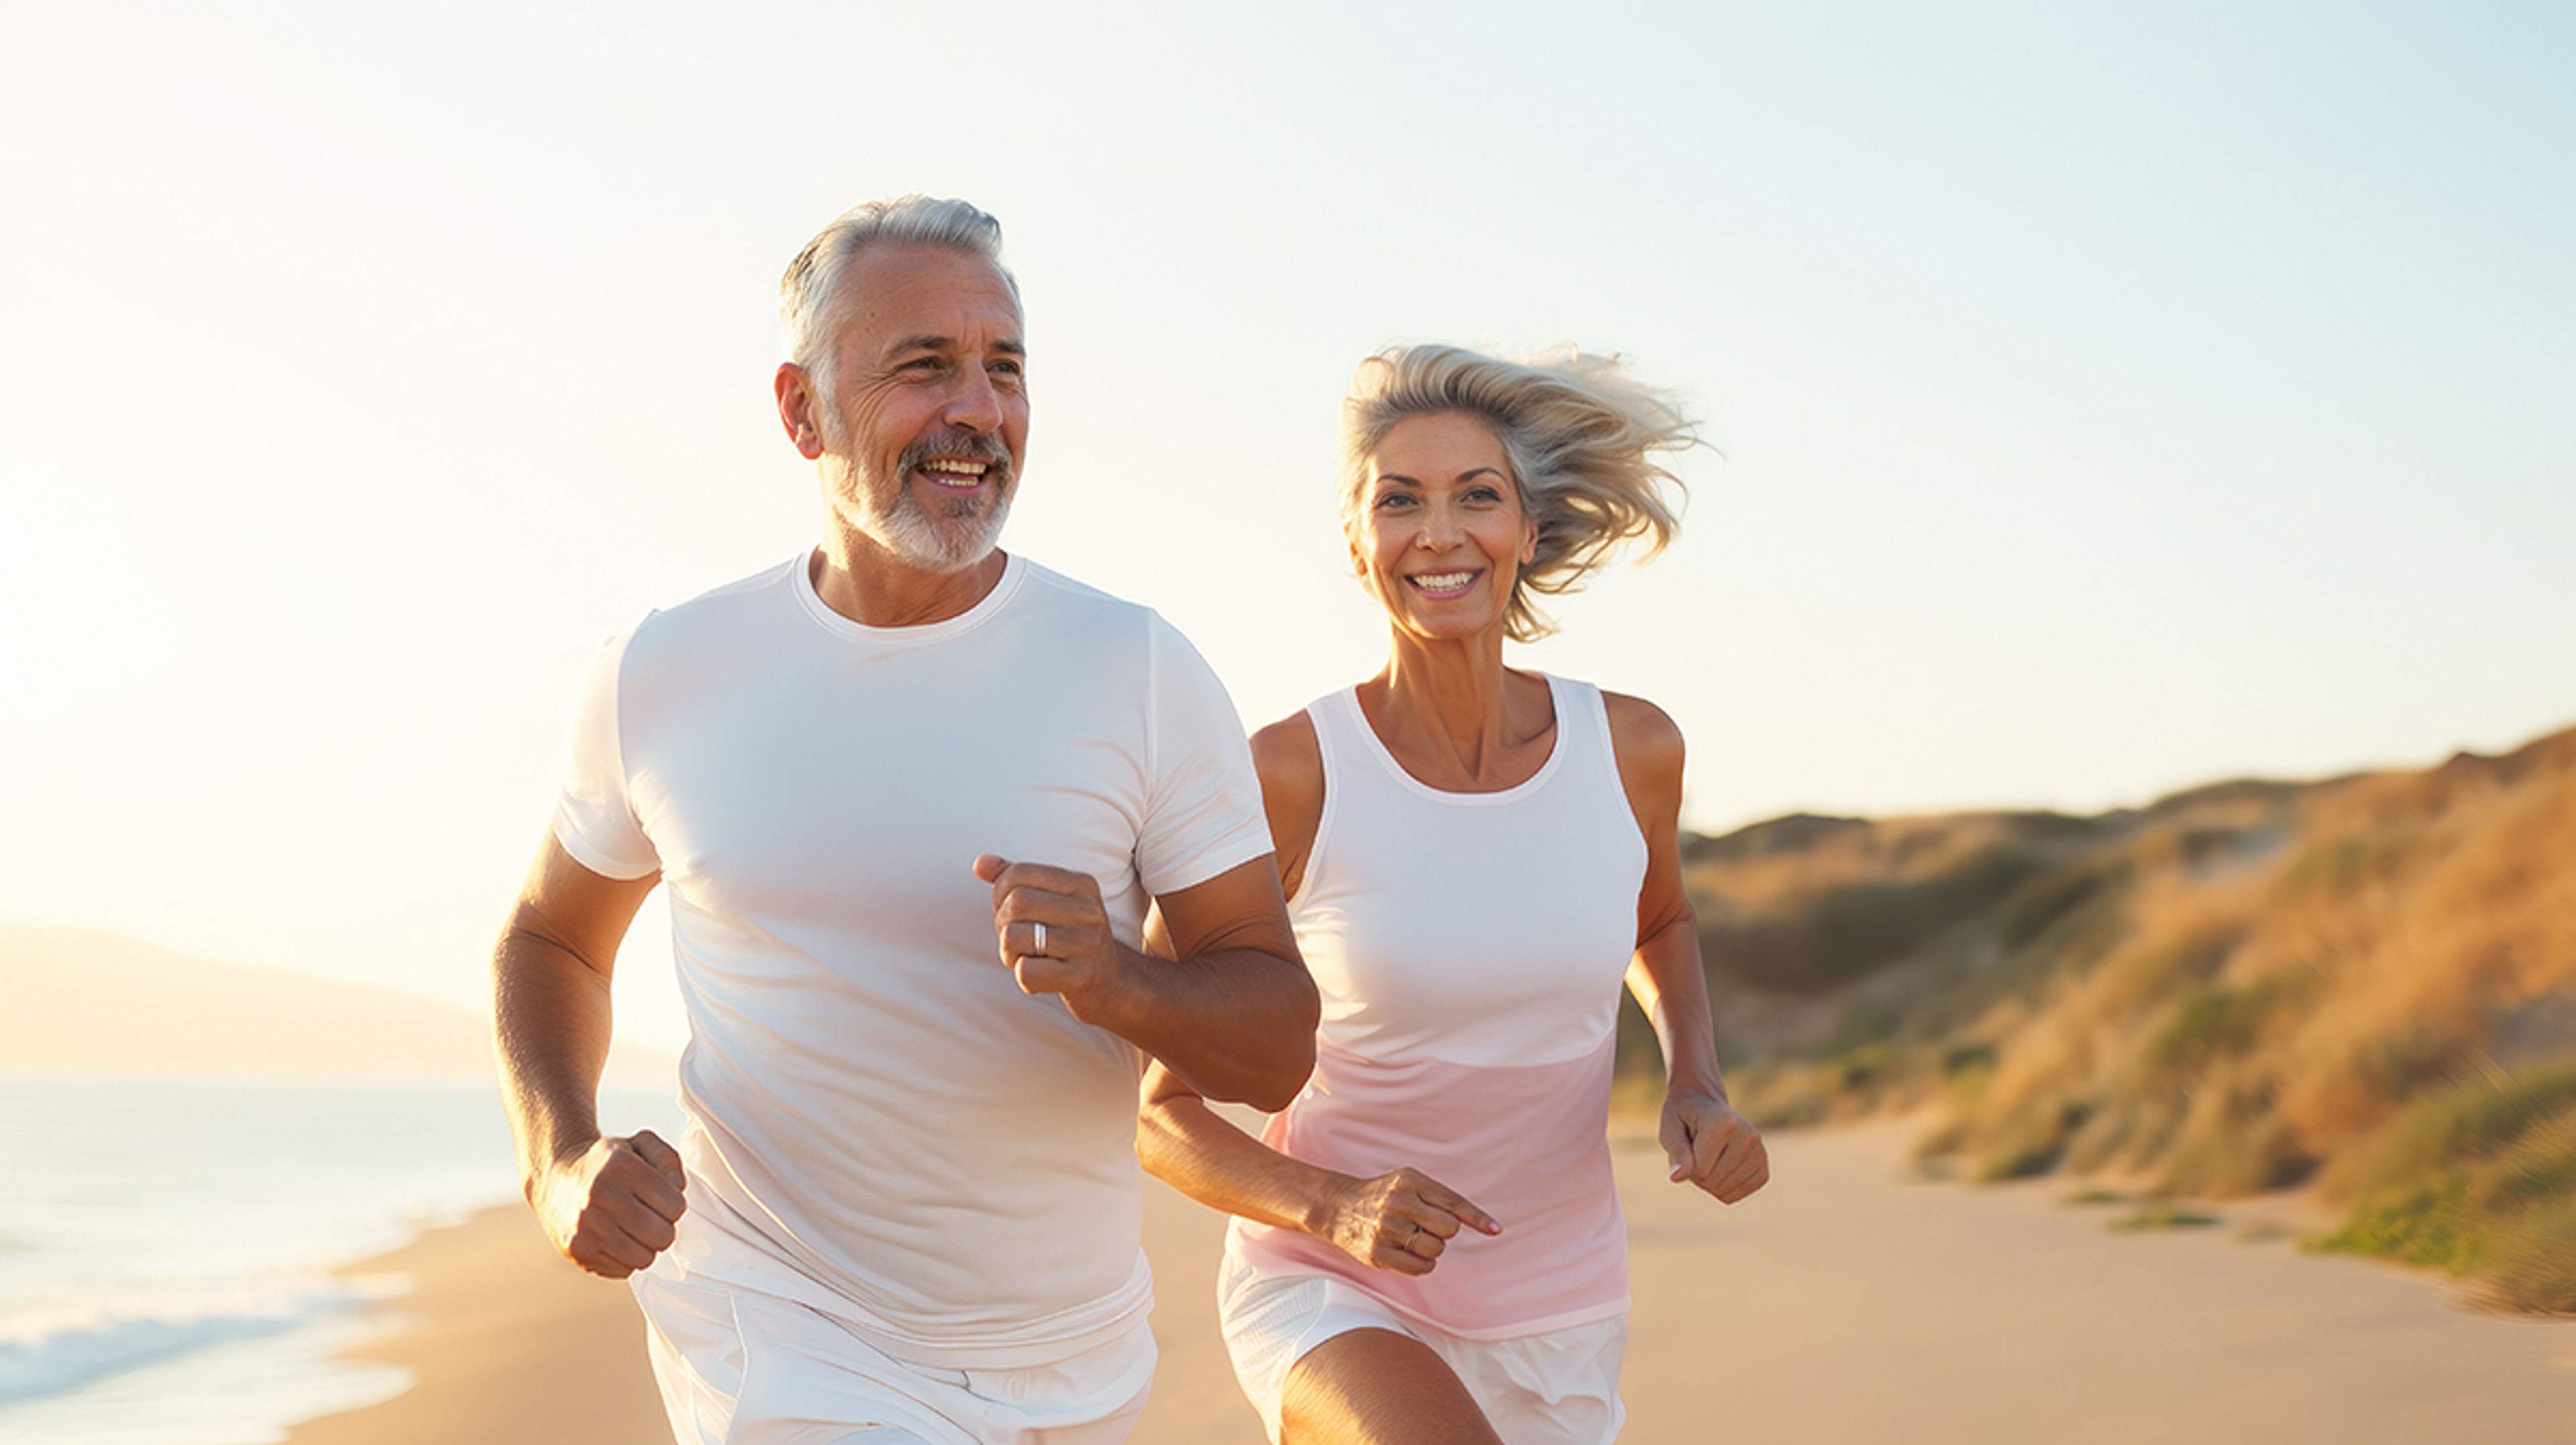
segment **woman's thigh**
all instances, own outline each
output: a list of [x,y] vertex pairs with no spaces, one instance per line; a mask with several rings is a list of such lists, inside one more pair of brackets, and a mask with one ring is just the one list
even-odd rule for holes
[[1337,1334],[1301,1356],[1289,1373],[1281,1399],[1282,1445],[1503,1445],[1474,1399],[1441,1355],[1412,1335],[1370,1327]]

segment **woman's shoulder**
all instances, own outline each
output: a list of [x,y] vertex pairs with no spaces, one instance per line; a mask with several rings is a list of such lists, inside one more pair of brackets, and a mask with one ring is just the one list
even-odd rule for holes
[[1274,772],[1284,784],[1310,774],[1319,792],[1322,780],[1321,747],[1310,712],[1301,709],[1254,731],[1249,740],[1251,751],[1266,790],[1272,785]]
[[1321,747],[1311,715],[1301,710],[1253,732],[1250,743],[1284,893],[1293,899],[1302,885],[1305,866],[1321,824],[1326,786]]
[[1681,730],[1669,715],[1655,703],[1641,697],[1600,689],[1604,709],[1614,736],[1624,744],[1631,742],[1641,746],[1679,748],[1683,741]]
[[1604,690],[1600,692],[1619,774],[1630,782],[1632,793],[1637,783],[1659,789],[1667,784],[1677,791],[1684,765],[1685,741],[1681,729],[1663,709],[1645,698]]
[[1533,674],[1577,692],[1589,691],[1598,695],[1616,750],[1623,760],[1633,755],[1642,758],[1670,755],[1678,759],[1683,745],[1683,734],[1671,717],[1658,705],[1642,697],[1615,692],[1584,681],[1555,674]]

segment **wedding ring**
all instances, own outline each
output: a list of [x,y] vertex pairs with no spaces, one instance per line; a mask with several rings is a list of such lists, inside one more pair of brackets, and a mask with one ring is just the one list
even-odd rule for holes
[[1042,922],[1034,922],[1034,942],[1032,952],[1033,956],[1045,956],[1047,947],[1047,926]]

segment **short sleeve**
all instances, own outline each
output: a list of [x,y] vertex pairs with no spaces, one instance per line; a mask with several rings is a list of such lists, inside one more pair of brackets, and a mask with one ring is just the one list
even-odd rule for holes
[[631,633],[607,643],[594,663],[579,697],[569,771],[551,821],[552,833],[568,855],[587,868],[608,878],[633,879],[653,874],[661,865],[658,853],[635,814],[627,790],[620,736],[620,676]]
[[1149,620],[1151,710],[1148,749],[1148,807],[1137,848],[1138,876],[1149,894],[1160,896],[1188,888],[1273,851],[1256,774],[1239,716],[1221,682],[1197,650],[1157,613]]

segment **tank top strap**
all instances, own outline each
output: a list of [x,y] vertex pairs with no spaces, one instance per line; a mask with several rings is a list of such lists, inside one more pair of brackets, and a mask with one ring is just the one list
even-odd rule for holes
[[1624,800],[1626,793],[1619,770],[1604,695],[1596,684],[1541,673],[1549,683],[1556,706],[1559,747],[1568,751],[1563,761],[1589,784],[1605,783]]
[[1346,811],[1346,799],[1355,771],[1366,765],[1366,720],[1358,705],[1355,686],[1326,695],[1309,704],[1306,711],[1315,730],[1324,785],[1322,805],[1296,892],[1286,900],[1292,907],[1312,892],[1329,854],[1337,820]]
[[1367,723],[1357,701],[1355,685],[1318,698],[1306,708],[1317,734],[1329,796],[1339,775],[1366,757]]

